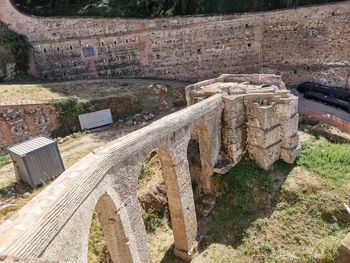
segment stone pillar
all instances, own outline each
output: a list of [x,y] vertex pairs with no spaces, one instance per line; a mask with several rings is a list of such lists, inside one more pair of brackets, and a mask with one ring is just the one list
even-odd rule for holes
[[301,148],[298,144],[299,140],[298,131],[298,124],[299,120],[298,107],[298,99],[295,95],[290,95],[286,98],[282,98],[278,101],[277,108],[277,112],[280,120],[281,126],[281,138],[282,142],[281,155],[281,159],[288,163],[294,163],[298,155],[300,154]]
[[281,127],[277,113],[277,104],[271,99],[263,99],[255,101],[249,101],[247,104],[247,139],[248,151],[251,158],[253,160],[263,169],[269,169],[273,163],[280,158],[281,144],[282,146],[281,135]]
[[194,201],[191,180],[187,158],[187,143],[180,141],[175,144],[172,150],[172,156],[160,150],[160,157],[164,173],[164,177],[166,186],[172,225],[172,229],[174,234],[175,244],[174,254],[179,257],[185,260],[191,260],[193,253],[196,248],[197,228],[197,221]]
[[223,151],[228,158],[235,164],[239,162],[245,151],[246,139],[246,126],[245,128],[246,116],[244,102],[244,95],[239,95],[237,96],[228,96],[224,97],[224,109],[222,129],[222,145]]

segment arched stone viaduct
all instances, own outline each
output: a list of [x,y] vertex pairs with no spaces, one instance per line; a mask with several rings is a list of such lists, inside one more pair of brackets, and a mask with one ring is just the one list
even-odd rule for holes
[[262,167],[267,169],[279,158],[292,163],[299,151],[296,132],[298,127],[297,98],[284,89],[284,85],[279,77],[271,75],[224,75],[219,78],[187,87],[187,96],[189,107],[165,117],[143,128],[114,141],[91,153],[67,170],[10,219],[0,226],[0,255],[7,255],[27,259],[31,258],[55,261],[87,262],[89,231],[93,214],[96,208],[106,238],[108,247],[114,262],[150,262],[150,258],[145,229],[136,192],[141,166],[150,153],[157,152],[161,161],[167,193],[175,244],[175,254],[186,259],[190,258],[196,245],[197,231],[197,221],[187,154],[188,141],[194,137],[199,141],[202,167],[201,181],[205,192],[211,192],[213,168],[219,159],[229,160],[234,166],[246,153]]
[[1,253],[27,258],[38,257],[63,261],[83,262],[87,260],[87,253],[90,225],[95,206],[101,215],[101,222],[113,258],[118,263],[121,255],[124,262],[146,262],[150,261],[145,229],[143,223],[139,204],[136,193],[138,180],[142,164],[150,153],[156,151],[160,158],[163,169],[177,253],[190,253],[197,234],[197,223],[187,157],[187,145],[192,133],[199,126],[204,133],[202,138],[211,141],[200,142],[210,146],[206,162],[212,167],[217,160],[220,147],[221,130],[222,97],[218,95],[204,102],[171,115],[144,128],[126,136],[89,155],[69,169],[41,193],[14,218],[7,222],[1,227],[0,248]]

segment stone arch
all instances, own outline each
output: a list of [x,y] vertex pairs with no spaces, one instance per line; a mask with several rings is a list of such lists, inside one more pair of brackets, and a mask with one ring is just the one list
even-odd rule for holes
[[128,245],[128,240],[126,236],[119,212],[111,197],[105,192],[98,200],[96,204],[95,210],[98,216],[99,221],[106,241],[108,250],[114,263],[123,262],[133,262],[131,253],[130,249]]
[[163,177],[166,188],[166,192],[171,221],[171,227],[173,232],[175,247],[174,251],[176,255],[184,259],[190,258],[197,232],[197,221],[195,211],[193,195],[190,182],[185,182],[188,174],[185,174],[187,166],[182,164],[185,159],[181,158],[174,160],[172,155],[168,149],[158,148],[146,156],[150,156],[154,152],[157,154],[160,160],[163,173]]
[[202,184],[204,194],[205,193],[211,193],[212,191],[212,179],[211,177],[213,173],[212,170],[211,146],[211,142],[209,132],[207,127],[203,124],[197,124],[199,125],[195,126],[191,133],[191,137],[190,140],[194,140],[198,142],[199,146],[200,159],[201,169],[200,183]]

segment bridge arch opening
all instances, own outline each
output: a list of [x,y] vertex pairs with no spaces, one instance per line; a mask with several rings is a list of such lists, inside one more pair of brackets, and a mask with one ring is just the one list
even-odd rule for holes
[[192,186],[193,191],[196,210],[196,216],[200,221],[209,215],[215,203],[215,197],[212,182],[211,149],[210,140],[208,131],[205,125],[197,125],[191,134],[191,137],[188,143],[187,148],[187,157],[190,174],[191,178]]
[[[169,152],[163,149],[157,149],[150,154],[144,162],[140,173],[138,185],[138,191],[137,195],[142,211],[143,218],[148,237],[149,247],[152,248],[151,253],[153,262],[161,262],[164,258],[166,252],[163,248],[168,247],[167,250],[175,248],[175,251],[189,251],[191,246],[188,238],[188,234],[189,222],[185,223],[185,215],[189,210],[190,204],[182,204],[179,181],[176,171],[175,164]],[[155,252],[154,248],[158,245],[160,240],[162,240],[162,246],[164,254]],[[188,206],[186,211],[183,210],[185,205]],[[197,226],[195,221],[193,225]]]
[[98,201],[95,208],[95,212],[93,215],[90,230],[89,237],[88,260],[89,263],[102,262],[110,263],[127,262],[133,262],[128,244],[128,240],[125,234],[121,219],[120,214],[111,197],[106,193],[101,196]]

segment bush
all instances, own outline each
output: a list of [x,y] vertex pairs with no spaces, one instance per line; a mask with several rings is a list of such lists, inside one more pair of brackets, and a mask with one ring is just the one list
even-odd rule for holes
[[57,137],[59,136],[63,137],[80,130],[80,126],[78,118],[78,115],[84,112],[83,106],[79,103],[77,97],[71,96],[70,97],[63,99],[52,100],[51,102],[54,106],[56,110],[57,115],[59,122],[59,126],[53,133],[53,137]]
[[145,227],[147,232],[153,232],[159,227],[163,225],[164,225],[164,219],[159,216],[151,209],[147,211],[146,210],[142,208],[142,216],[144,221]]

